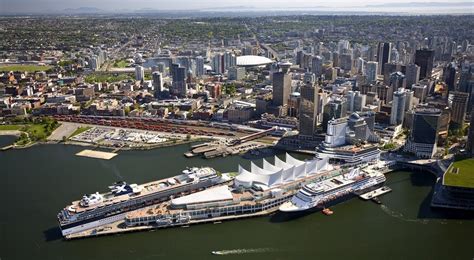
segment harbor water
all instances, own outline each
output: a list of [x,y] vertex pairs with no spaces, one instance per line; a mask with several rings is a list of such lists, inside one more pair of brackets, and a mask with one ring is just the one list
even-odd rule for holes
[[[387,184],[393,191],[381,197],[382,205],[356,198],[333,207],[334,214],[330,216],[314,213],[289,221],[277,221],[271,216],[224,222],[217,224],[204,224],[181,228],[174,228],[70,241],[64,241],[57,226],[56,215],[65,205],[87,193],[106,190],[108,185],[118,180],[138,184],[179,174],[186,166],[211,166],[222,172],[236,171],[239,163],[248,168],[251,161],[241,156],[232,156],[207,160],[195,157],[187,159],[182,154],[189,150],[189,144],[146,151],[124,151],[110,161],[74,156],[85,147],[56,144],[52,145],[40,145],[25,149],[0,152],[0,182],[2,186],[0,200],[2,207],[0,214],[0,259],[172,259],[399,259],[472,259],[474,255],[472,248],[472,233],[474,229],[474,218],[468,214],[430,209],[431,192],[435,179],[430,173],[398,171],[387,175]],[[0,136],[0,144],[7,145],[15,138]],[[294,155],[300,159],[309,158],[301,155]],[[262,160],[255,159],[260,165]]]

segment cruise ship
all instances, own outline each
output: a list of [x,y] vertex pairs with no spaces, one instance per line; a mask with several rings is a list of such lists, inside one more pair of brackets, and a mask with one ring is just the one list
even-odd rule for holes
[[283,204],[279,207],[279,211],[284,212],[318,211],[346,200],[352,197],[378,188],[384,184],[386,180],[384,174],[377,172],[365,172],[358,168],[354,168],[349,173],[340,175],[320,182],[307,184],[294,195],[291,200]]
[[127,184],[125,181],[117,182],[109,186],[109,192],[103,193],[96,192],[91,194],[84,195],[80,200],[72,202],[71,205],[65,207],[58,215],[59,224],[63,236],[65,236],[116,221],[124,219],[126,212],[181,196],[213,186],[228,182],[233,178],[226,174],[218,174],[215,169],[208,167],[197,168],[197,167],[185,169],[182,174],[172,177],[139,185],[135,184]]
[[134,211],[128,213],[125,219],[125,229],[116,228],[115,232],[123,232],[135,228],[139,230],[145,229],[188,225],[196,223],[213,222],[255,216],[267,215],[278,210],[279,206],[290,200],[303,185],[314,182],[318,182],[342,174],[341,170],[330,165],[327,159],[317,158],[307,161],[300,161],[286,154],[286,160],[284,161],[275,156],[274,165],[264,159],[262,168],[251,162],[250,172],[239,165],[238,174],[233,181],[227,185],[221,185],[195,193]]

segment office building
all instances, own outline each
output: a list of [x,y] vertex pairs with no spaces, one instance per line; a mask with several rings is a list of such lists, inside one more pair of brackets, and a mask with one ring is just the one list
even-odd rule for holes
[[453,92],[451,96],[452,96],[451,109],[451,121],[462,127],[466,115],[468,104],[469,99],[469,95],[468,93],[460,92]]
[[196,73],[195,73],[197,77],[200,77],[204,75],[205,73],[204,62],[204,58],[202,56],[198,56],[197,58],[196,56]]
[[276,106],[282,106],[287,105],[288,101],[291,91],[291,75],[284,71],[273,72],[273,105]]
[[378,45],[377,57],[378,65],[378,73],[376,74],[380,74],[384,71],[385,65],[385,64],[390,62],[390,57],[391,53],[392,45],[391,43],[386,43],[380,42]]
[[404,115],[405,115],[406,99],[406,92],[404,88],[401,88],[394,92],[391,110],[390,119],[390,124],[393,125],[399,125],[403,123]]
[[162,74],[160,72],[156,71],[152,73],[152,82],[154,90],[159,93],[163,92],[163,81]]
[[144,67],[140,66],[136,66],[135,69],[135,78],[137,81],[141,81],[144,80]]
[[471,110],[470,121],[470,126],[468,135],[468,139],[466,145],[466,149],[471,156],[472,157],[474,157],[474,118],[474,109]]
[[310,71],[315,74],[316,78],[320,78],[322,74],[323,64],[323,58],[320,56],[316,56],[312,58],[311,65],[312,70]]
[[366,65],[366,69],[367,83],[370,84],[376,81],[377,77],[378,66],[378,62],[373,61],[369,61]]
[[447,84],[449,92],[450,91],[455,91],[457,72],[457,67],[455,62],[451,62],[447,64],[443,71],[443,78],[445,83]]
[[231,80],[235,80],[239,81],[245,78],[245,75],[246,71],[244,67],[230,67],[228,71],[228,79]]
[[299,121],[299,135],[303,137],[312,137],[316,131],[317,123],[318,105],[319,97],[318,95],[319,89],[318,85],[308,83],[302,86],[300,90],[300,98]]
[[405,72],[406,80],[406,84],[407,88],[411,88],[413,84],[418,84],[419,80],[420,71],[420,67],[418,65],[414,64],[410,64],[406,66],[406,74]]
[[213,71],[217,74],[223,74],[225,70],[224,67],[224,55],[221,53],[216,53],[212,59],[212,67]]
[[182,97],[186,96],[187,92],[187,86],[186,79],[187,77],[186,68],[181,66],[178,64],[172,64],[171,69],[172,67],[172,78],[173,82],[172,83],[172,87],[170,90],[171,94],[173,94]]
[[439,109],[431,108],[420,108],[415,111],[413,118],[413,123],[409,138],[408,139],[404,149],[406,152],[410,152],[421,158],[431,158],[435,155],[437,147],[439,126],[440,124],[441,111]]
[[434,50],[422,49],[420,50],[416,50],[415,55],[415,64],[419,66],[420,66],[420,79],[430,78],[432,74],[432,72],[434,61]]

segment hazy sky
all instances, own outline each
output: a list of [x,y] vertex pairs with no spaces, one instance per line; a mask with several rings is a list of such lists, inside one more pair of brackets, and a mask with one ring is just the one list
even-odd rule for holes
[[51,11],[62,10],[66,8],[91,7],[99,8],[107,11],[122,10],[135,10],[145,8],[150,8],[160,10],[181,10],[241,6],[261,8],[310,7],[320,6],[337,7],[364,6],[368,4],[379,4],[390,3],[413,2],[469,2],[474,0],[377,0],[327,0],[323,1],[319,0],[228,0],[75,0],[0,0],[0,12],[43,12],[47,10]]

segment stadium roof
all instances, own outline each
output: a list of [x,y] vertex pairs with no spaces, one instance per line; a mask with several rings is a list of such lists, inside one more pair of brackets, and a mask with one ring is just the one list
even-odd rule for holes
[[245,67],[249,67],[265,65],[273,63],[274,61],[268,58],[261,56],[250,55],[247,55],[243,56],[238,56],[237,59],[237,66]]

